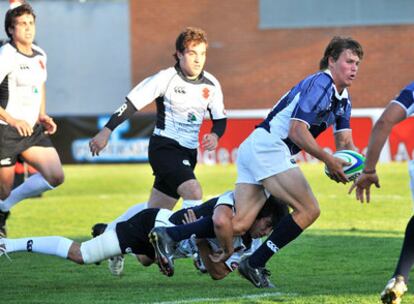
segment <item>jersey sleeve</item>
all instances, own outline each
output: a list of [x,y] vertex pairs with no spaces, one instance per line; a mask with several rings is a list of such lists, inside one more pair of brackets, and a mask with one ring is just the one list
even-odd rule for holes
[[213,82],[216,89],[213,96],[211,101],[209,104],[208,108],[210,115],[211,119],[215,120],[220,119],[226,118],[226,116],[224,104],[224,99],[222,90],[220,85],[217,79],[213,79]]
[[291,116],[291,119],[298,120],[302,121],[307,124],[308,128],[316,119],[321,109],[321,105],[327,100],[329,91],[331,87],[331,83],[324,83],[321,77],[319,77],[311,82],[301,91],[300,95],[299,100],[294,109]]
[[130,91],[126,98],[132,103],[137,110],[139,110],[143,108],[157,98],[164,95],[170,78],[172,77],[171,69],[166,69],[168,70],[163,70],[154,75],[147,78],[142,81]]
[[393,100],[391,102],[397,103],[402,107],[404,108],[407,113],[407,117],[408,116],[414,113],[414,83],[412,83],[412,84],[403,89],[397,97]]
[[7,75],[11,73],[13,68],[12,63],[14,62],[13,53],[7,50],[5,46],[0,49],[0,84],[5,79]]

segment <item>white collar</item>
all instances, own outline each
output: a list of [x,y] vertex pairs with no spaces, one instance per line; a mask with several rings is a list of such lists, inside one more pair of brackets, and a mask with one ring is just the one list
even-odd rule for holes
[[[349,99],[349,96],[347,88],[344,89],[342,93],[343,94],[339,94],[336,87],[334,83],[333,82],[334,93],[335,91],[335,96],[338,100],[345,99],[343,98]],[[323,72],[330,76],[330,77],[333,81],[333,79],[332,75],[329,69],[327,69],[323,71]]]

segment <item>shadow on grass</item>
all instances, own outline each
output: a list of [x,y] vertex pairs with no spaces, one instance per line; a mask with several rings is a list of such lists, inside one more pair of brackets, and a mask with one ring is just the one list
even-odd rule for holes
[[[155,265],[145,268],[137,264],[133,257],[127,256],[124,276],[120,277],[111,276],[104,261],[100,266],[91,265],[81,266],[58,258],[36,254],[20,253],[11,255],[12,263],[5,259],[0,259],[0,288],[2,292],[2,302],[9,303],[132,303],[169,302],[175,300],[188,300],[196,298],[219,298],[223,300],[237,296],[278,292],[282,294],[271,295],[263,299],[279,302],[291,303],[292,298],[297,299],[322,296],[337,297],[352,297],[358,304],[358,299],[377,296],[392,273],[399,254],[402,237],[378,237],[354,235],[336,235],[341,232],[348,234],[348,230],[313,230],[303,235],[272,258],[267,266],[272,272],[271,280],[277,285],[276,290],[262,290],[254,288],[249,282],[234,274],[220,281],[213,281],[206,275],[197,275],[190,260],[176,260],[176,274],[171,279],[161,275]],[[361,232],[368,235],[383,232],[366,230]],[[252,299],[245,299],[250,303],[260,303]],[[236,302],[247,303],[243,299]]]

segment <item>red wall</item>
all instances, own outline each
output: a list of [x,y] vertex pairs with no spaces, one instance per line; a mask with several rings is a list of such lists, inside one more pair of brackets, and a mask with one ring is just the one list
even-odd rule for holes
[[[414,25],[349,27],[279,30],[258,30],[258,0],[130,0],[131,25],[132,73],[133,85],[158,70],[174,64],[172,56],[176,37],[183,28],[190,25],[202,27],[208,32],[210,44],[206,69],[220,80],[224,91],[226,107],[230,109],[270,108],[279,97],[305,76],[316,71],[325,46],[334,35],[342,35],[351,36],[361,42],[365,51],[365,57],[361,65],[358,78],[351,89],[351,94],[355,108],[368,107],[383,107],[407,84],[411,82],[414,69]],[[155,110],[153,105],[144,110],[151,111]]]

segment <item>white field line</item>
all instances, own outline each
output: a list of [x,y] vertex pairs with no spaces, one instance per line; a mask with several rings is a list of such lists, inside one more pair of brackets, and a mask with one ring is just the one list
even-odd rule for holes
[[256,299],[269,297],[276,296],[294,296],[297,294],[291,293],[273,292],[275,293],[268,293],[249,295],[242,295],[233,297],[203,298],[198,298],[187,300],[183,299],[183,300],[168,301],[162,302],[150,302],[153,304],[177,304],[198,303],[203,302],[216,303],[220,303],[220,301],[238,300],[251,299]]

